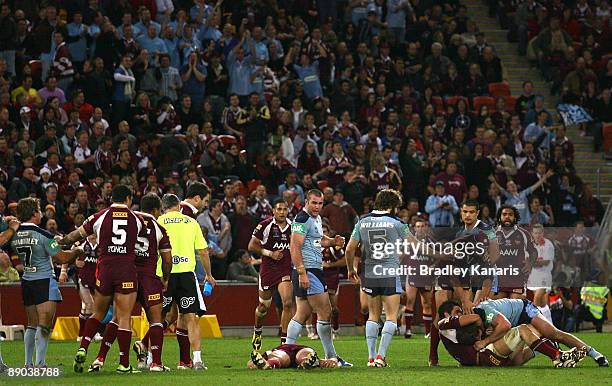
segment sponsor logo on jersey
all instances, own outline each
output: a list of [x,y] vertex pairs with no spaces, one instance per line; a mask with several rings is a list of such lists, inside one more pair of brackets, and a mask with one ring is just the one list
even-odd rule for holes
[[162,296],[158,293],[154,294],[152,294],[148,296],[148,300],[151,301],[155,301],[160,299],[161,297]]
[[112,215],[112,217],[117,218],[127,218],[128,216],[128,212],[113,212]]
[[293,223],[291,228],[292,232],[298,233],[300,234],[304,234],[306,233],[305,224],[301,223]]
[[133,289],[134,287],[134,283],[132,282],[122,282],[122,289]]
[[165,307],[170,304],[171,304],[173,299],[174,298],[170,297],[163,296],[163,307]]
[[183,308],[187,308],[191,306],[191,305],[195,303],[195,297],[183,297],[181,298],[180,299],[180,307]]
[[289,249],[289,243],[281,243],[277,242],[273,245],[272,249],[276,250],[283,249]]
[[500,255],[505,256],[518,256],[518,249],[501,249],[499,252]]
[[173,264],[177,264],[185,262],[189,262],[189,258],[187,257],[177,256],[173,256],[172,259]]

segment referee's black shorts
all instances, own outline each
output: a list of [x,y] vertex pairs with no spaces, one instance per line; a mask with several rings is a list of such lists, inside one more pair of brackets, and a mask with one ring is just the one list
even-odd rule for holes
[[196,276],[194,272],[184,272],[180,273],[172,273],[169,278],[167,291],[163,295],[163,309],[165,313],[170,310],[172,303],[176,303],[180,314],[195,313],[201,316],[205,313],[206,308],[200,288]]

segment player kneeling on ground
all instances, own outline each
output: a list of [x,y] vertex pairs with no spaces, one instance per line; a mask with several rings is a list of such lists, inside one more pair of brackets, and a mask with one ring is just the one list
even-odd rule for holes
[[320,359],[314,349],[304,346],[293,344],[283,344],[271,350],[261,353],[254,350],[251,354],[251,358],[247,364],[248,368],[254,369],[254,368],[263,370],[270,369],[293,368],[303,369],[322,368],[334,368],[338,367],[338,361],[336,358],[326,359]]
[[478,314],[463,315],[463,310],[457,301],[450,300],[444,302],[438,310],[440,320],[439,327],[441,339],[449,354],[463,366],[502,367],[522,365],[534,357],[536,351],[548,356],[552,360],[554,367],[573,367],[587,355],[586,348],[578,349],[574,347],[567,351],[560,351],[550,340],[541,337],[533,327],[523,324],[512,328],[500,339],[479,350],[475,344],[481,337],[484,324]]

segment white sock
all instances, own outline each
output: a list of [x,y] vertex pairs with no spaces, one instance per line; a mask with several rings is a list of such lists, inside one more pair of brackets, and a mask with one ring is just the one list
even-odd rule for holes
[[147,366],[150,366],[152,364],[153,358],[152,353],[149,351],[147,355],[147,359],[146,362]]
[[545,318],[548,321],[552,324],[553,324],[552,317],[550,309],[548,305],[543,306],[545,307],[538,307],[538,308]]
[[194,363],[198,362],[202,362],[201,357],[201,351],[193,351],[193,361]]

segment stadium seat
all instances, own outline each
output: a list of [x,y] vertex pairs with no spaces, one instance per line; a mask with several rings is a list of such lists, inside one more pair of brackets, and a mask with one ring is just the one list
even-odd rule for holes
[[497,83],[493,83],[489,84],[488,88],[490,96],[494,98],[502,97],[506,97],[511,95],[510,85],[506,82],[499,82]]
[[602,127],[603,140],[603,151],[606,153],[612,152],[612,124],[607,124]]
[[445,112],[445,108],[444,103],[442,98],[438,96],[432,96],[432,101],[435,107],[436,113],[441,113]]
[[261,186],[261,182],[260,180],[252,179],[254,180],[250,180],[247,184],[247,189],[249,193],[249,194],[255,190],[260,184]]
[[508,96],[505,98],[505,102],[506,110],[511,113],[515,111],[515,107],[517,99],[517,97],[512,96]]
[[491,97],[487,96],[478,96],[473,98],[473,111],[478,112],[480,108],[480,106],[485,105],[489,108],[489,112],[495,110],[495,99]]
[[40,78],[42,74],[42,61],[40,60],[30,60],[28,63],[31,69],[32,77],[35,78]]
[[327,180],[321,180],[317,182],[318,189],[322,191],[327,187],[329,186],[329,184]]
[[452,106],[456,105],[459,100],[465,98],[462,96],[451,96],[447,98],[446,103],[448,105],[452,105]]

